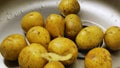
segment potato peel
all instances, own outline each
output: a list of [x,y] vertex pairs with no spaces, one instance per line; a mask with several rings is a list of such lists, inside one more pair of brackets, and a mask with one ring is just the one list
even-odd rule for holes
[[64,56],[56,54],[57,53],[45,53],[41,54],[41,56],[49,61],[63,61],[68,60],[72,58],[72,54],[68,54]]

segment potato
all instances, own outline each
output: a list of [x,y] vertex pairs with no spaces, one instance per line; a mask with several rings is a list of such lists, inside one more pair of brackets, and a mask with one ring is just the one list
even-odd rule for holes
[[80,6],[77,0],[61,0],[61,1],[58,6],[58,8],[62,15],[65,16],[69,14],[77,14],[80,10]]
[[48,63],[43,67],[46,68],[65,68],[63,64],[61,62],[55,61],[53,61]]
[[63,64],[66,65],[72,64],[77,58],[78,54],[78,50],[76,44],[71,40],[67,38],[61,37],[59,37],[54,39],[49,43],[48,47],[48,51],[51,52],[58,54],[62,56],[69,55],[67,54],[72,54],[72,58],[68,60],[62,61]]
[[112,68],[112,60],[111,55],[108,50],[104,49],[106,48],[102,48],[98,47],[100,48],[95,48],[89,51],[85,58],[84,64],[85,62],[85,68]]
[[46,49],[48,45],[48,44],[50,41],[50,36],[48,31],[44,28],[40,26],[35,26],[33,27],[28,31],[26,36],[29,42],[32,43],[37,43],[42,44]]
[[20,52],[23,48],[27,46],[27,43],[23,35],[19,34],[12,34],[10,35],[3,40],[0,46],[0,51],[3,57],[7,60],[14,61],[18,59],[18,56]]
[[64,36],[64,28],[65,22],[63,17],[57,14],[51,14],[47,17],[46,22],[46,28],[50,34],[53,38],[61,36]]
[[120,27],[116,26],[112,26],[106,30],[104,40],[105,40],[105,44],[108,45],[106,46],[112,50],[117,51],[115,50],[120,50]]
[[87,27],[82,29],[78,34],[76,38],[76,42],[79,48],[84,50],[88,50],[98,46],[102,41],[104,36],[104,34],[101,28],[97,26],[89,26]]
[[24,16],[21,21],[21,26],[24,31],[27,32],[31,27],[36,26],[43,26],[44,24],[44,20],[42,14],[38,12],[34,11],[32,12],[30,12],[25,15]]
[[73,38],[74,40],[76,36],[82,28],[82,21],[81,23],[80,17],[75,14],[70,14],[66,16],[65,19],[65,33],[66,37],[67,37],[73,40]]
[[47,60],[41,57],[41,54],[46,53],[47,53],[47,51],[41,44],[33,43],[23,49],[20,53],[19,56],[18,60],[20,68],[43,68],[44,66],[47,62]]

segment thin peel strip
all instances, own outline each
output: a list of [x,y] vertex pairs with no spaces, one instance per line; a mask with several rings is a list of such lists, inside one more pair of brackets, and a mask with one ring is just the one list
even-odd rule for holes
[[63,61],[68,60],[72,58],[72,54],[68,54],[64,56],[59,55],[55,53],[43,53],[41,56],[49,61]]

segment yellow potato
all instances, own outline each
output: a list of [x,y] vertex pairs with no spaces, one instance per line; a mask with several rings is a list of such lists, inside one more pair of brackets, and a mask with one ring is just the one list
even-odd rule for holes
[[49,62],[43,67],[46,68],[65,68],[63,64],[61,62],[55,61],[51,61],[53,62]]
[[76,36],[82,28],[82,23],[80,19],[80,17],[75,14],[70,14],[66,16],[65,19],[65,36],[69,38],[74,40]]
[[120,27],[116,26],[112,26],[106,30],[104,39],[107,46],[109,48],[112,50],[120,50]]
[[65,16],[69,14],[77,14],[80,10],[80,6],[77,0],[61,0],[61,1],[58,6],[58,8],[62,15]]
[[47,50],[40,44],[33,43],[23,49],[20,53],[19,56],[18,60],[20,68],[43,68],[44,66],[47,62],[47,60],[41,57],[41,54],[46,53],[47,53]]
[[52,37],[55,37],[53,38],[60,36],[64,36],[64,26],[65,22],[63,17],[61,15],[55,14],[51,14],[47,17],[46,24],[46,29],[48,30]]
[[98,46],[102,41],[104,36],[104,34],[101,28],[97,26],[89,26],[87,27],[82,29],[78,34],[76,38],[76,42],[79,48],[84,50],[88,50]]
[[25,15],[24,16],[21,21],[21,26],[24,31],[27,32],[31,27],[36,26],[43,26],[44,24],[44,20],[42,14],[38,12],[34,11],[35,12],[30,12]]
[[90,50],[86,56],[85,59],[85,63],[84,61],[85,64],[85,68],[112,68],[112,60],[111,55],[108,50],[107,50],[103,48],[95,48],[91,50]]
[[63,61],[63,64],[68,65],[73,63],[77,58],[78,54],[78,50],[76,44],[71,40],[67,38],[61,37],[59,37],[54,39],[49,43],[48,47],[48,51],[51,52],[58,54],[62,56],[69,55],[67,54],[72,54],[72,58],[68,60]]
[[50,41],[50,36],[48,31],[44,28],[40,26],[34,26],[36,27],[32,27],[27,33],[27,36],[26,36],[29,42],[32,43],[37,43],[41,44],[45,47],[47,48],[48,44]]
[[18,56],[20,52],[23,48],[27,46],[27,43],[23,35],[19,34],[12,34],[10,35],[3,40],[0,46],[0,51],[3,57],[7,60],[13,61],[18,59]]

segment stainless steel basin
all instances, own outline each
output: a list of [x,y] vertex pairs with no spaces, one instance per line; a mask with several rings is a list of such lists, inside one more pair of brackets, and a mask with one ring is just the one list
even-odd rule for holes
[[[45,19],[49,14],[54,13],[60,14],[57,7],[60,1],[61,0],[0,0],[0,42],[7,36],[14,33],[19,33],[24,35],[23,30],[21,28],[20,23],[22,16],[28,12],[33,11],[38,11],[42,13]],[[91,23],[87,23],[90,25],[97,25],[101,26],[104,30],[104,31],[109,27],[114,25],[116,26],[120,26],[120,0],[79,0],[79,1],[81,8],[80,12],[78,14],[81,18],[83,20],[91,22]],[[7,61],[6,62],[0,54],[0,68],[19,68],[18,64],[15,62],[11,63]],[[111,68],[120,68],[120,51],[116,52],[112,52],[113,67]],[[68,68],[84,68],[84,59],[77,59],[75,63],[69,66]],[[86,26],[86,23],[82,23],[85,24]],[[92,22],[94,24],[91,24]]]

